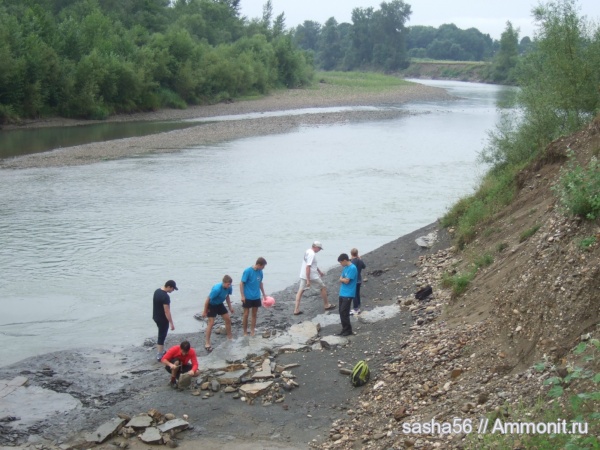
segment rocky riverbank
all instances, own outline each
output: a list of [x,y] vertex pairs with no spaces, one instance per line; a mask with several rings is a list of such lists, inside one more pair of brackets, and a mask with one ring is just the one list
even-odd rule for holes
[[[127,348],[117,352],[89,349],[55,353],[0,369],[0,378],[25,377],[29,382],[7,397],[13,407],[9,412],[0,407],[0,416],[11,416],[17,420],[2,424],[2,445],[36,445],[40,448],[88,448],[94,445],[142,446],[140,429],[125,426],[118,435],[96,443],[92,437],[103,424],[119,422],[120,426],[141,413],[164,423],[169,418],[186,419],[187,429],[166,438],[182,447],[200,445],[204,448],[232,448],[240,440],[267,448],[305,448],[322,444],[330,438],[332,423],[356,411],[358,394],[368,392],[382,380],[381,369],[394,358],[395,347],[410,339],[411,329],[432,323],[439,314],[437,293],[411,310],[399,307],[401,299],[407,304],[419,286],[429,281],[420,274],[416,264],[423,255],[431,255],[449,245],[449,236],[433,224],[383,246],[363,256],[367,266],[363,290],[365,312],[352,318],[356,334],[347,338],[334,337],[339,328],[339,316],[334,312],[322,312],[322,303],[317,296],[304,298],[302,307],[304,315],[292,315],[296,285],[274,294],[278,304],[273,308],[260,310],[258,337],[248,339],[239,336],[239,317],[234,321],[235,339],[233,343],[226,342],[223,335],[215,335],[213,341],[215,349],[209,356],[202,351],[203,334],[169,336],[167,345],[174,345],[184,338],[189,339],[200,354],[201,377],[186,390],[174,391],[167,386],[168,376],[161,365],[153,361],[153,346]],[[359,359],[367,359],[373,372],[372,382],[364,388],[353,388],[346,373]],[[332,269],[325,277],[332,301],[337,298],[339,269]],[[434,247],[427,249],[417,244],[415,239],[428,235]],[[32,409],[46,413],[33,414]]]
[[[392,119],[410,113],[394,109],[326,112],[232,120],[221,122],[199,122],[198,126],[164,133],[81,145],[7,159],[0,160],[0,168],[13,169],[36,167],[67,166],[86,164],[126,157],[133,157],[150,153],[166,153],[248,137],[290,132],[301,126],[314,126],[355,121]],[[207,119],[211,117],[328,107],[394,105],[417,101],[453,100],[443,89],[416,84],[405,85],[373,93],[357,93],[346,87],[319,83],[314,88],[279,91],[261,99],[192,107],[185,110],[162,110],[155,112],[113,116],[107,122]],[[24,122],[19,128],[29,128],[53,126],[73,126],[95,123],[60,119]],[[15,129],[14,125],[5,129]]]

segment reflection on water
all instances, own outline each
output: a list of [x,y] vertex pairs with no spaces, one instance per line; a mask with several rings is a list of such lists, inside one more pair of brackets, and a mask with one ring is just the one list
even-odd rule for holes
[[119,123],[99,123],[86,125],[63,127],[50,127],[30,129],[22,129],[6,131],[0,131],[0,158],[5,158],[41,152],[58,148],[131,137],[141,136],[197,126],[199,124],[179,122],[123,122]]
[[239,306],[239,280],[243,271],[261,255],[268,260],[264,284],[269,294],[297,282],[302,254],[314,238],[326,244],[318,263],[324,269],[337,265],[337,256],[356,246],[368,261],[368,252],[387,242],[437,220],[455,200],[472,191],[482,170],[474,161],[497,117],[495,100],[504,88],[464,83],[438,83],[465,98],[457,102],[399,105],[404,108],[425,110],[429,113],[388,120],[301,128],[292,133],[250,138],[171,154],[152,155],[75,167],[2,171],[0,178],[0,266],[3,270],[4,304],[0,322],[3,344],[0,348],[0,365],[45,352],[81,346],[109,346],[138,344],[157,331],[151,319],[151,293],[168,279],[175,279],[180,289],[171,295],[176,332],[190,333],[194,345],[203,345],[198,322],[194,319],[211,287],[229,273],[234,279],[233,305]]

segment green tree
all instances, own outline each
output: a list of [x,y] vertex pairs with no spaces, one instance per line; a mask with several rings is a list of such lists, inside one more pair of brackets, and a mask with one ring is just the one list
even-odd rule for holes
[[303,22],[303,24],[297,26],[294,32],[294,42],[301,48],[307,50],[311,50],[315,52],[319,49],[319,39],[321,31],[321,25],[317,22],[308,20]]
[[322,50],[318,53],[318,57],[317,59],[319,66],[325,70],[333,70],[338,67],[343,55],[341,51],[340,36],[338,30],[338,24],[334,17],[330,17],[326,22],[321,31],[319,41],[319,48]]
[[492,133],[490,142],[482,154],[482,159],[498,167],[516,166],[531,159],[544,149],[548,143],[562,135],[575,131],[592,118],[600,107],[600,28],[593,29],[578,15],[574,0],[562,0],[542,5],[533,10],[539,31],[531,49],[517,66],[517,79],[521,88],[517,98],[520,113],[505,114],[496,132]]
[[492,62],[491,75],[493,81],[499,83],[512,84],[516,84],[516,76],[515,69],[517,65],[519,53],[519,29],[514,29],[511,22],[507,21],[505,31],[501,34],[500,45],[500,49],[495,55]]

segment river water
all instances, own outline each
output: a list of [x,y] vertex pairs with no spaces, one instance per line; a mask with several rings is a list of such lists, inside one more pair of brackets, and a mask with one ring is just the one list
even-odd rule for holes
[[387,242],[437,220],[459,198],[472,192],[484,170],[475,161],[498,117],[497,102],[507,95],[509,88],[471,83],[426,81],[462,98],[457,101],[400,105],[396,107],[423,113],[392,120],[306,127],[292,133],[250,138],[168,154],[139,157],[73,167],[0,171],[0,264],[4,291],[0,319],[0,366],[51,351],[78,347],[138,345],[157,330],[151,319],[151,299],[154,290],[172,277],[181,289],[171,295],[176,332],[193,332],[200,328],[194,317],[210,289],[226,273],[234,277],[234,304],[240,303],[238,283],[242,272],[260,256],[267,258],[264,283],[268,294],[297,282],[302,254],[315,238],[324,242],[318,261],[323,269],[337,265],[337,256],[355,246],[364,254]]

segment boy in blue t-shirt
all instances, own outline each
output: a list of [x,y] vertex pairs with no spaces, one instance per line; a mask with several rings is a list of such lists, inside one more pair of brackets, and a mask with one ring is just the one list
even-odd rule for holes
[[205,334],[205,350],[210,353],[213,349],[211,345],[211,334],[215,319],[217,315],[221,315],[224,320],[228,339],[232,340],[231,319],[229,314],[223,303],[226,301],[228,306],[229,311],[232,315],[234,312],[230,299],[232,292],[232,279],[229,275],[225,275],[222,282],[213,286],[209,295],[206,299],[202,316],[208,318],[208,322]]
[[255,331],[258,308],[262,306],[261,299],[266,296],[263,285],[263,270],[267,263],[263,257],[259,257],[254,265],[244,270],[240,284],[241,299],[243,308],[243,317],[242,321],[243,331],[243,335],[247,336],[248,317],[250,310],[252,310],[251,325],[251,336],[255,336]]
[[341,332],[336,335],[341,336],[348,336],[353,334],[350,319],[350,311],[356,292],[356,288],[358,277],[358,272],[356,266],[352,264],[347,254],[343,253],[338,257],[338,261],[342,266],[343,268],[340,279],[339,304],[339,311],[342,328]]

